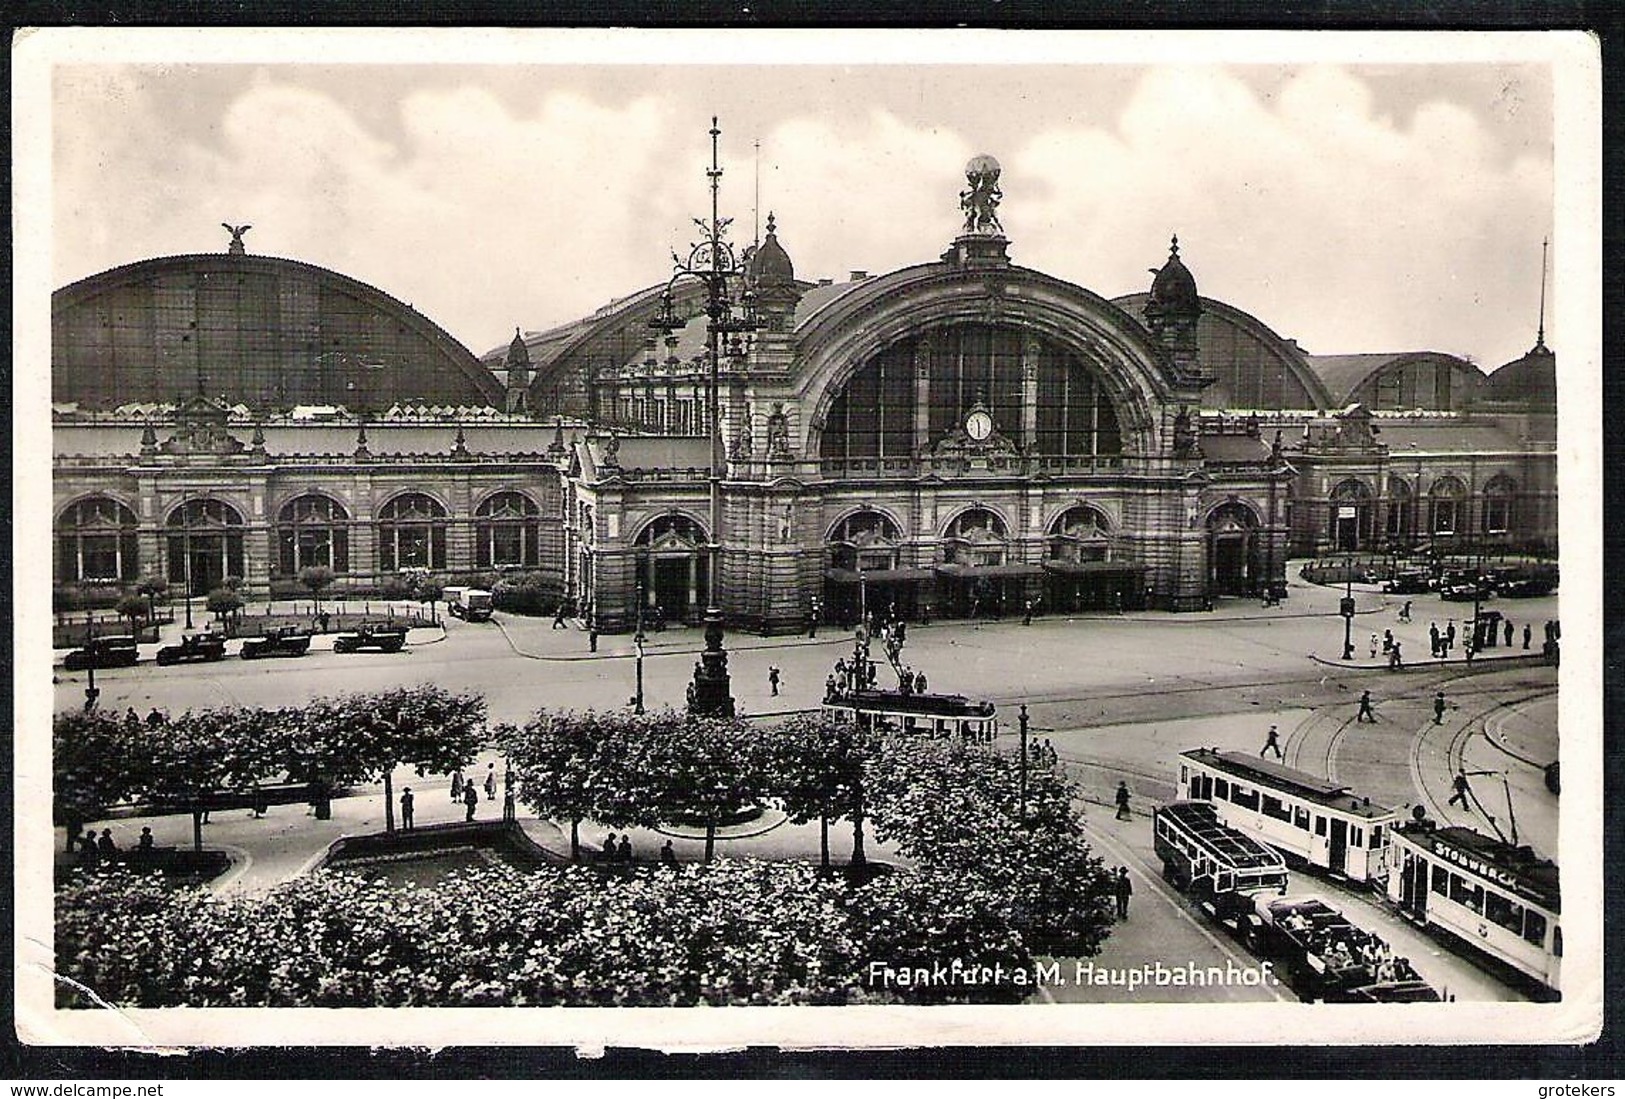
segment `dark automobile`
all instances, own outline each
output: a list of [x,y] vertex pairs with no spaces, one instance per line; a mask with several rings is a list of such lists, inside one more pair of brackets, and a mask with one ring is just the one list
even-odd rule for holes
[[69,653],[64,659],[63,665],[66,670],[83,670],[93,667],[98,669],[136,665],[139,656],[136,639],[128,634],[90,639],[86,645]]
[[182,635],[179,643],[161,647],[156,654],[156,660],[159,665],[169,665],[185,662],[212,662],[222,660],[225,655],[225,640],[221,635],[205,632]]
[[1493,594],[1493,589],[1469,576],[1460,576],[1453,578],[1447,578],[1438,591],[1442,600],[1449,601],[1471,601],[1489,599]]
[[280,626],[268,630],[260,636],[244,639],[239,656],[244,660],[274,657],[297,657],[305,655],[309,650],[312,634],[295,626]]
[[366,650],[373,650],[390,653],[399,652],[404,647],[407,630],[403,627],[390,627],[361,625],[353,631],[339,635],[335,640],[333,650],[337,653],[348,653]]
[[1398,572],[1382,585],[1384,593],[1397,594],[1426,594],[1430,589],[1428,572],[1421,570],[1408,570]]
[[1499,590],[1499,594],[1513,598],[1536,597],[1550,594],[1558,585],[1558,571],[1554,568],[1530,568],[1510,573],[1504,578]]

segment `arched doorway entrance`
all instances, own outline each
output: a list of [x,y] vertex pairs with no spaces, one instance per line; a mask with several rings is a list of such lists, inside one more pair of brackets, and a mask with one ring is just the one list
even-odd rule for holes
[[1216,507],[1208,516],[1208,591],[1214,595],[1253,595],[1261,576],[1260,548],[1258,535],[1259,521],[1251,508],[1237,500]]
[[1068,509],[1050,525],[1044,568],[1047,574],[1047,599],[1050,609],[1065,612],[1103,609],[1116,611],[1136,606],[1143,570],[1134,565],[1112,560],[1112,542],[1108,520],[1103,512],[1091,505],[1079,505]]
[[211,498],[188,499],[172,510],[166,522],[168,578],[172,586],[180,587],[187,595],[204,595],[222,585],[227,577],[244,578],[243,520],[239,512],[227,503]]
[[1355,552],[1370,546],[1373,530],[1374,495],[1369,485],[1357,478],[1349,478],[1339,483],[1333,490],[1330,497],[1330,525],[1329,536],[1332,547],[1339,552]]
[[703,612],[708,598],[707,536],[698,523],[684,514],[660,516],[645,526],[637,539],[636,548],[641,575],[639,585],[644,594],[646,609],[665,621],[695,622]]

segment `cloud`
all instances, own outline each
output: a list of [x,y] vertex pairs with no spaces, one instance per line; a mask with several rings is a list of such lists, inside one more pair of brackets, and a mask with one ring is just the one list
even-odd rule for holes
[[[1149,70],[1114,129],[1055,129],[1032,137],[1006,171],[1007,223],[1024,262],[1111,293],[1144,289],[1174,230],[1203,293],[1245,308],[1313,352],[1434,349],[1474,355],[1488,369],[1516,356],[1532,343],[1539,278],[1539,241],[1549,231],[1551,168],[1547,158],[1497,158],[1480,121],[1461,107],[1441,102],[1420,104],[1407,124],[1375,113],[1363,81],[1333,67],[1307,69],[1287,82],[1279,97],[1266,101],[1234,75],[1218,69]],[[1042,180],[1035,208],[1025,209],[1015,193],[1027,178]]]
[[[751,239],[755,182],[803,279],[932,261],[958,231],[962,165],[973,153],[992,152],[1005,164],[1003,217],[1015,260],[1111,296],[1145,289],[1175,230],[1203,292],[1246,309],[1316,353],[1427,348],[1472,354],[1489,367],[1516,356],[1532,342],[1542,236],[1549,232],[1552,179],[1549,148],[1509,156],[1494,132],[1494,104],[1477,113],[1441,98],[1415,104],[1406,117],[1378,107],[1366,78],[1332,66],[1308,66],[1263,83],[1217,67],[1143,69],[1109,125],[1084,101],[1075,114],[1010,105],[996,147],[981,147],[951,120],[923,121],[920,83],[896,80],[893,111],[881,80],[864,83],[872,103],[788,101],[754,80],[705,84],[704,106],[667,87],[657,96],[633,86],[587,94],[567,76],[540,69],[535,82],[482,83],[478,71],[430,86],[387,70],[399,94],[346,102],[343,83],[276,69],[216,91],[194,72],[84,67],[62,70],[55,93],[55,270],[63,282],[148,256],[224,249],[220,221],[250,221],[249,250],[329,266],[409,301],[479,353],[502,343],[515,324],[534,329],[567,321],[669,274],[668,251],[697,239],[690,218],[708,213],[708,145],[694,111],[767,121],[724,136],[723,210],[738,244]],[[198,81],[190,111],[173,109],[182,76]],[[756,166],[745,132],[762,134]]]

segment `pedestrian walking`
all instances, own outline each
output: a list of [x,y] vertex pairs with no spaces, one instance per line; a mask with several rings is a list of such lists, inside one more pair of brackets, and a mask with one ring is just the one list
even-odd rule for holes
[[1387,653],[1392,651],[1395,640],[1391,629],[1385,629],[1383,632],[1383,637],[1382,652]]
[[414,813],[415,797],[410,787],[405,787],[399,799],[402,823],[403,829],[410,830],[414,829]]
[[602,845],[602,857],[603,861],[614,861],[617,854],[617,834],[612,831],[607,836]]
[[1510,619],[1505,621],[1504,630],[1504,645],[1509,648],[1513,645],[1514,633],[1514,627]]
[[1531,646],[1532,636],[1532,628],[1531,624],[1527,623],[1523,626],[1522,637],[1523,642],[1522,647],[1525,650],[1529,650]]
[[1430,642],[1430,655],[1436,657],[1440,657],[1441,639],[1441,634],[1435,622],[1430,624],[1429,630]]
[[470,823],[474,820],[477,807],[479,803],[478,791],[474,783],[470,782],[465,784],[464,789],[465,821]]
[[114,840],[110,828],[104,828],[97,841],[97,851],[101,856],[110,857],[116,856],[119,850],[118,846]]
[[566,616],[567,604],[562,601],[557,606],[555,615],[551,627],[554,630],[566,628],[565,621]]
[[633,859],[633,852],[629,834],[623,834],[620,841],[617,853],[617,860],[624,863],[630,863]]
[[589,651],[595,654],[598,650],[598,640],[599,636],[596,624],[595,622],[589,626]]
[[1278,739],[1278,727],[1272,724],[1269,728],[1265,743],[1259,754],[1261,758],[1268,752],[1273,750],[1279,761],[1283,758]]
[[675,867],[677,863],[672,840],[668,838],[660,848],[659,859],[662,866]]
[[1399,613],[1399,622],[1408,623],[1411,621],[1411,616],[1412,600],[1405,600]]
[[143,826],[138,842],[137,848],[137,852],[144,855],[148,855],[154,850],[155,844],[154,837],[150,826]]
[[1463,809],[1470,810],[1469,797],[1471,792],[1468,780],[1463,769],[1459,768],[1452,784],[1454,793],[1446,804],[1451,805],[1459,803]]
[[1450,650],[1454,648],[1457,632],[1455,622],[1451,621],[1447,625],[1445,636],[1444,648],[1447,655]]
[[1396,640],[1390,653],[1388,666],[1389,670],[1402,670],[1401,643]]
[[1026,599],[1023,605],[1023,626],[1030,626],[1032,622],[1033,610],[1033,604],[1031,599]]
[[1127,867],[1119,865],[1114,885],[1114,896],[1116,904],[1116,913],[1119,920],[1127,920],[1129,912],[1129,905],[1133,890]]
[[1356,717],[1357,722],[1376,722],[1371,700],[1371,693],[1369,689],[1364,689],[1359,700],[1359,709]]
[[922,694],[926,693],[927,687],[927,680],[925,672],[921,671],[915,674],[914,688],[916,694]]
[[1379,644],[1379,636],[1374,632],[1370,635],[1369,650],[1369,655],[1370,659],[1375,660],[1377,656]]
[[514,790],[510,787],[504,791],[503,808],[503,820],[510,822],[516,820],[516,796]]
[[1116,811],[1115,820],[1130,819],[1130,793],[1125,781],[1120,780],[1115,796]]
[[462,800],[464,781],[461,769],[457,769],[452,773],[450,785],[450,797],[454,802]]
[[1446,709],[1446,700],[1442,690],[1436,693],[1433,703],[1434,724],[1438,725],[1442,724],[1442,719]]
[[488,770],[485,778],[484,785],[486,796],[486,800],[495,800],[497,785],[497,779],[494,767],[494,762],[488,764]]
[[775,665],[770,665],[768,671],[768,679],[772,696],[778,696],[780,693],[780,680],[781,676],[780,669]]

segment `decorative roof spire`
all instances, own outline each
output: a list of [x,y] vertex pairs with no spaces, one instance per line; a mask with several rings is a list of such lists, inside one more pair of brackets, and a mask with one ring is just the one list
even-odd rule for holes
[[1547,273],[1547,258],[1548,240],[1543,237],[1542,248],[1542,263],[1539,318],[1537,333],[1536,349],[1544,349],[1544,302]]

